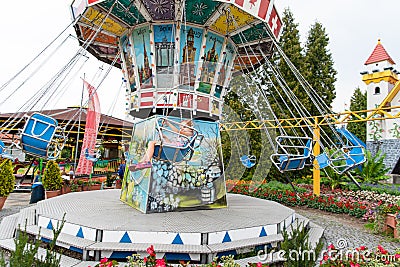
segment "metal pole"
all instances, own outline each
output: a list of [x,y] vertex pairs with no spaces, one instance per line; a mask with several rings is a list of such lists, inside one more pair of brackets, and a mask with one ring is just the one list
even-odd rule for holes
[[[313,166],[313,193],[318,196],[320,195],[320,170],[317,166],[318,166],[318,163],[316,159],[314,159]],[[315,117],[315,122],[313,134],[313,138],[314,142],[313,153],[315,157],[319,155],[320,153],[320,129],[318,123],[318,119],[319,118]]]

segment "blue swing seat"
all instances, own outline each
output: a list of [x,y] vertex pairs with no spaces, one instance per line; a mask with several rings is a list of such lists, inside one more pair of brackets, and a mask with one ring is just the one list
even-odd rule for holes
[[[299,170],[303,169],[311,155],[312,147],[312,139],[308,137],[284,136],[280,136],[276,138],[278,149],[277,149],[279,153],[274,154],[270,157],[273,163],[278,169],[282,173],[286,171]],[[288,143],[289,141],[291,142],[293,141],[299,143],[298,144]],[[300,144],[300,143],[304,143],[306,140],[305,145]],[[295,154],[294,151],[298,151]]]
[[4,143],[4,142],[0,140],[0,157],[2,158],[14,160],[16,158],[11,155],[12,154],[7,153],[7,148]]
[[256,163],[256,157],[253,155],[244,155],[240,157],[241,163],[247,168],[252,168]]
[[[182,135],[171,130],[163,126],[163,122],[167,121],[180,127],[180,123],[170,120],[166,118],[159,118],[156,125],[158,133],[161,139],[160,144],[156,144],[154,149],[153,158],[157,160],[173,162],[179,163],[185,160],[190,161],[193,155],[196,148],[199,147],[203,139],[203,135],[199,134],[199,133],[194,127],[188,127],[193,130],[193,135],[189,138],[188,136]],[[171,144],[166,141],[164,137],[167,134],[172,135],[179,138],[184,140],[183,145],[179,145]]]
[[365,144],[360,140],[353,134],[346,129],[347,128],[342,127],[336,129],[338,133],[342,135],[346,140],[347,144],[340,149],[334,152],[331,157],[331,166],[338,174],[342,174],[353,169],[362,165],[366,161],[365,148]]
[[85,158],[90,161],[94,163],[98,161],[101,155],[99,150],[96,151],[96,153],[92,154],[89,153],[89,149],[87,147],[85,150]]
[[[33,113],[27,120],[21,135],[21,146],[23,151],[28,154],[41,158],[54,159],[58,158],[65,143],[65,136],[63,135],[56,134],[56,131],[61,130],[58,126],[58,122],[51,117],[38,113]],[[54,140],[55,137],[64,139],[61,144]]]
[[329,166],[330,164],[330,159],[326,153],[325,152],[316,156],[315,158],[318,164],[318,166],[314,166],[318,169],[323,169]]

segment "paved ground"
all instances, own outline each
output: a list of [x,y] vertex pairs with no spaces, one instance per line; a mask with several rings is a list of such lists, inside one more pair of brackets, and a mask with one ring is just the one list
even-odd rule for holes
[[308,218],[313,222],[324,228],[325,228],[324,237],[325,245],[325,249],[328,244],[334,244],[336,248],[339,243],[349,249],[352,248],[356,248],[361,246],[365,246],[371,249],[375,248],[379,245],[381,245],[390,252],[395,252],[400,250],[400,242],[397,242],[393,239],[385,236],[373,234],[373,233],[364,227],[364,222],[360,219],[355,218],[348,215],[340,214],[333,214],[326,212],[313,209],[295,208],[296,212]]
[[[375,248],[379,244],[391,252],[394,252],[400,249],[400,243],[393,240],[387,237],[373,234],[366,229],[363,222],[361,220],[348,216],[342,214],[338,215],[312,209],[295,208],[296,212],[308,218],[313,222],[325,228],[325,244],[333,243],[336,247],[340,240],[344,240],[346,242],[347,248],[354,248],[363,245],[369,248]],[[17,212],[21,209],[29,205],[30,197],[30,193],[12,193],[8,198],[3,208],[0,212],[0,219]]]
[[4,205],[2,210],[0,210],[0,220],[4,217],[18,212],[21,209],[30,205],[29,203],[30,201],[31,193],[11,193],[7,199]]

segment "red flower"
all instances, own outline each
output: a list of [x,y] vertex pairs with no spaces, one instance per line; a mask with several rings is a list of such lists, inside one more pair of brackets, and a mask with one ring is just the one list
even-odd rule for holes
[[151,245],[151,246],[146,249],[148,250],[146,250],[149,255],[153,257],[156,256],[153,245]]
[[157,259],[156,262],[156,267],[165,267],[166,266],[165,261],[164,259]]
[[101,259],[100,263],[106,263],[108,260],[106,257],[102,259]]

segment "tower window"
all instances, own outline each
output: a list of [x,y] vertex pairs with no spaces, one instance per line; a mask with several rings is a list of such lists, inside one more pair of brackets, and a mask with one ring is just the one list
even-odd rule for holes
[[380,94],[380,87],[375,87],[374,94]]

